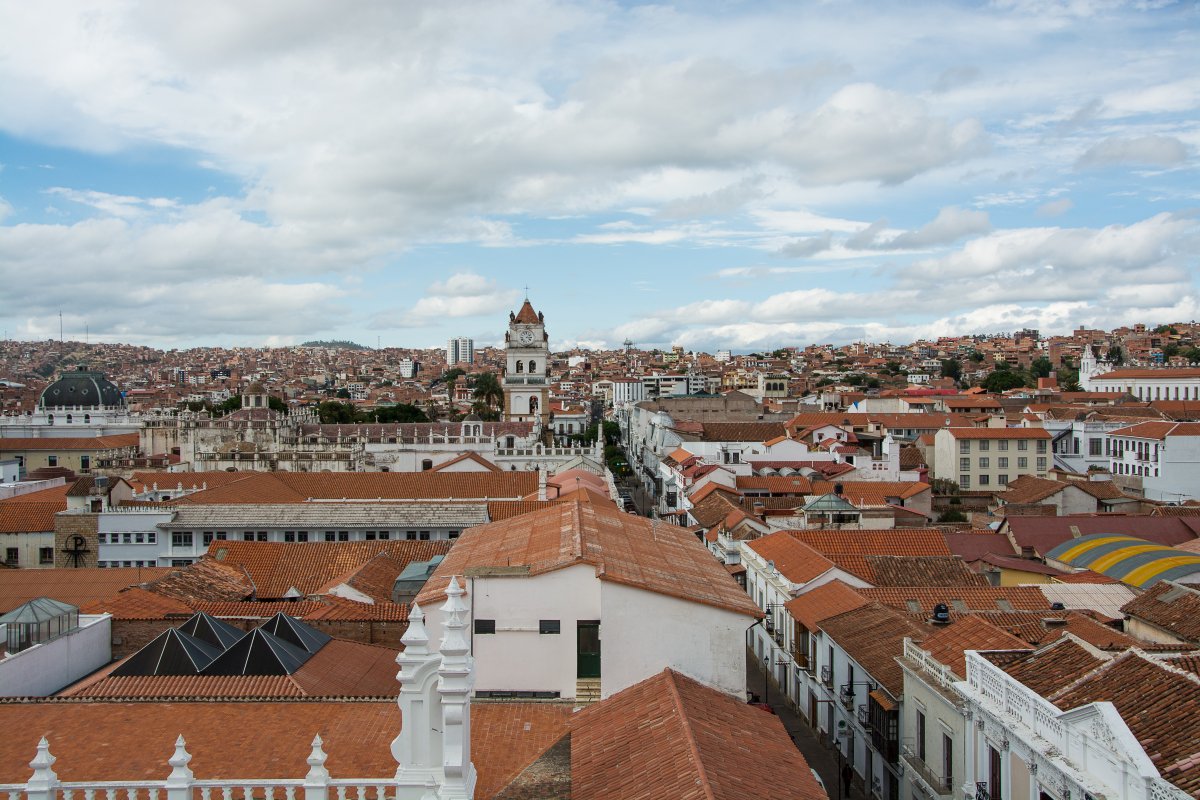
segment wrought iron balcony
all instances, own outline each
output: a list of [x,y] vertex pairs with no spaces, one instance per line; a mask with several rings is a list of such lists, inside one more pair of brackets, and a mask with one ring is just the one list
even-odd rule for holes
[[989,784],[986,782],[976,782],[975,800],[990,800]]
[[820,674],[822,683],[828,686],[832,684],[832,668],[828,665],[826,665],[821,668]]

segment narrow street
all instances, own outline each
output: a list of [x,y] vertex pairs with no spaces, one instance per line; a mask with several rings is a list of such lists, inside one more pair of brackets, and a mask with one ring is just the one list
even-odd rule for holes
[[[784,725],[797,747],[814,770],[820,775],[831,798],[837,799],[839,786],[839,760],[835,751],[824,746],[804,719],[785,701],[782,690],[774,680],[765,676],[762,665],[751,650],[747,649],[747,690],[766,700]],[[855,800],[869,800],[859,785],[854,785],[847,796]],[[769,693],[765,691],[764,680],[770,680]]]

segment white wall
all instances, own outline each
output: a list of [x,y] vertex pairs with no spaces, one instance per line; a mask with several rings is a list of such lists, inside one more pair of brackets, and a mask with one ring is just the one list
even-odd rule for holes
[[602,697],[608,697],[669,667],[744,701],[746,685],[745,654],[746,630],[755,620],[750,616],[608,581],[600,582],[602,607],[601,648]]
[[80,615],[78,629],[51,641],[39,644],[0,660],[0,696],[48,696],[84,677],[111,661],[111,615]]
[[[579,565],[531,577],[505,577],[471,578],[467,580],[468,601],[472,608],[472,620],[495,619],[497,633],[489,635],[473,635],[472,644],[476,665],[475,691],[558,691],[563,699],[576,696],[576,624],[578,620],[602,620],[600,587],[592,565]],[[441,642],[441,610],[426,610],[431,643],[435,648]],[[559,619],[561,634],[539,634],[539,621],[543,619]],[[601,638],[605,638],[606,626],[601,623]],[[433,638],[436,625],[437,638]]]

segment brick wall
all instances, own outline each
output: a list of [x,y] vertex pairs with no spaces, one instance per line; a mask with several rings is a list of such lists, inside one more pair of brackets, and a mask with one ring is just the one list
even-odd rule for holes
[[[87,567],[96,567],[98,554],[98,514],[63,512],[55,515],[55,557],[54,566],[60,568]],[[74,549],[74,537],[83,536],[85,552],[81,553],[78,562],[68,551]]]

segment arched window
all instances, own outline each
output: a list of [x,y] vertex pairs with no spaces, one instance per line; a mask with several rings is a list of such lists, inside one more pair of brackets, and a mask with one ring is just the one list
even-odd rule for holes
[[69,413],[66,416],[66,422],[70,425],[73,421],[73,415]]
[[85,414],[84,420],[85,424],[90,424],[90,414]]
[[516,363],[516,373],[523,373],[523,362],[519,360]]
[[529,373],[533,374],[536,370],[536,362],[531,360],[529,363],[528,368]]
[[54,424],[54,416],[53,414],[49,414],[47,418],[47,422],[49,426]]
[[535,397],[531,397],[529,400],[529,414],[538,414],[538,399]]

